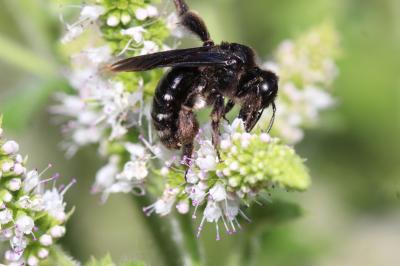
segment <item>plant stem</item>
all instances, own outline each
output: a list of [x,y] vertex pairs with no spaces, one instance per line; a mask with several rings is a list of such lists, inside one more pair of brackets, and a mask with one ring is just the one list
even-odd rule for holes
[[[201,265],[200,258],[200,253],[198,250],[198,244],[194,236],[190,221],[188,221],[184,218],[177,219],[175,216],[171,215],[167,217],[160,217],[156,215],[147,216],[145,223],[155,242],[158,245],[160,254],[163,258],[165,265],[175,266],[179,265],[196,266]],[[154,200],[147,196],[141,197],[134,197],[134,199],[141,211],[143,207],[151,205]]]
[[192,220],[190,216],[191,215],[178,215],[178,219],[181,230],[183,234],[183,243],[186,249],[188,254],[190,255],[192,263],[192,265],[202,265],[205,263],[202,259],[203,250],[200,250],[199,240],[195,237],[195,233],[193,227]]

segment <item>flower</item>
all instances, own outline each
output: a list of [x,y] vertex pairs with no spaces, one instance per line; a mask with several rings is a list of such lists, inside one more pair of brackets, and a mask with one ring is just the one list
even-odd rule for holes
[[[155,88],[162,75],[162,71],[123,73],[116,75],[109,74],[109,65],[118,58],[143,55],[169,49],[163,42],[170,35],[177,37],[182,33],[177,26],[179,19],[176,14],[159,16],[158,10],[147,1],[141,0],[96,1],[104,9],[90,17],[94,30],[89,32],[85,26],[75,29],[79,34],[81,30],[86,32],[85,37],[79,40],[78,51],[75,46],[66,46],[71,62],[66,75],[74,91],[69,94],[57,94],[58,105],[51,107],[53,113],[65,118],[64,125],[65,141],[63,145],[70,157],[83,146],[95,145],[106,163],[97,173],[92,191],[100,194],[103,202],[113,193],[131,193],[142,195],[146,192],[161,196],[152,204],[144,208],[145,214],[167,215],[175,209],[182,214],[187,214],[193,206],[192,218],[200,217],[199,236],[206,223],[213,223],[220,239],[219,227],[221,223],[229,235],[241,228],[240,219],[249,220],[242,209],[257,201],[275,188],[303,191],[309,187],[310,179],[303,160],[297,155],[292,147],[285,145],[284,141],[292,144],[303,138],[303,128],[318,121],[319,113],[334,104],[331,95],[325,91],[332,83],[336,75],[333,59],[336,46],[333,32],[326,28],[318,29],[294,41],[286,41],[280,46],[273,62],[267,63],[266,67],[278,73],[281,79],[277,118],[277,122],[271,135],[261,131],[269,122],[269,117],[265,114],[251,134],[244,131],[243,121],[236,119],[230,124],[225,122],[220,140],[220,159],[211,141],[210,126],[204,126],[195,141],[195,148],[192,158],[183,158],[184,166],[177,162],[177,153],[163,149],[153,131],[151,108]],[[43,200],[53,204],[43,204],[53,217],[62,221],[64,207],[58,191],[49,191]],[[23,189],[29,191],[36,183],[35,175],[31,174],[28,185],[21,184]],[[63,230],[57,227],[46,233],[51,238],[63,234]],[[3,162],[2,167],[7,173],[16,168],[12,162]],[[34,254],[39,258],[45,257],[45,247],[43,253]],[[153,172],[160,178],[148,178]],[[4,194],[3,198],[11,200],[12,196]],[[324,43],[330,47],[323,48]]]
[[105,13],[105,11],[104,7],[95,5],[86,5],[88,6],[83,6],[78,21],[70,25],[71,24],[65,24],[67,31],[67,32],[60,42],[65,43],[63,44],[68,43],[74,40],[78,37],[83,33],[85,29],[95,22],[99,17]]
[[[157,143],[152,142],[153,134],[149,132],[148,141],[139,137],[144,125],[149,125],[151,105],[151,96],[154,91],[155,84],[159,79],[162,73],[149,75],[141,73],[113,76],[108,73],[108,66],[118,55],[131,56],[156,52],[166,48],[163,42],[168,35],[168,30],[156,7],[143,0],[129,0],[120,5],[120,1],[99,1],[94,5],[83,5],[77,22],[71,25],[67,24],[68,32],[62,41],[67,49],[70,42],[75,40],[80,42],[78,51],[72,44],[68,52],[75,51],[70,57],[71,63],[65,74],[74,91],[70,93],[57,93],[56,98],[58,103],[50,108],[50,112],[63,118],[63,132],[66,137],[62,144],[68,157],[73,156],[80,148],[91,145],[97,145],[101,156],[106,158],[107,164],[98,170],[92,190],[95,193],[101,193],[102,202],[112,193],[136,193],[141,195],[144,191],[144,184],[150,172],[149,167],[151,160],[160,156],[160,150]],[[85,31],[85,38],[77,38]],[[125,9],[127,3],[130,8]]]
[[282,188],[288,190],[306,190],[310,184],[310,178],[301,158],[297,155],[292,148],[281,143],[279,139],[270,137],[268,134],[259,132],[249,133],[244,132],[244,125],[242,120],[236,118],[231,125],[225,123],[224,132],[221,136],[221,143],[225,144],[220,148],[221,161],[219,161],[214,148],[202,133],[197,139],[198,149],[194,156],[194,163],[190,165],[186,175],[186,183],[182,186],[182,172],[178,170],[179,166],[170,167],[168,171],[162,171],[168,181],[162,197],[154,204],[144,210],[149,214],[154,211],[161,215],[165,215],[171,211],[171,207],[174,203],[180,213],[188,213],[186,202],[190,201],[194,207],[193,218],[197,217],[196,212],[200,207],[205,205],[197,234],[199,237],[205,222],[214,223],[217,231],[217,239],[220,239],[219,228],[219,223],[222,223],[228,234],[235,232],[240,228],[239,217],[249,220],[241,209],[243,205],[249,206],[253,202],[275,188]]
[[[313,126],[318,122],[321,111],[325,110],[333,106],[335,102],[329,92],[329,90],[338,73],[334,60],[338,53],[338,37],[332,25],[325,23],[313,29],[294,40],[285,40],[278,48],[273,62],[266,62],[265,67],[274,70],[280,77],[280,89],[277,101],[277,114],[273,132],[287,142],[293,144],[298,143],[304,137],[303,128]],[[259,124],[261,128],[267,128],[270,118],[267,113],[261,119]]]
[[[0,146],[4,152],[0,152],[0,162],[5,162],[2,166],[3,173],[0,179],[0,223],[1,227],[0,236],[0,241],[9,243],[10,247],[4,254],[4,260],[7,265],[38,265],[40,260],[48,256],[43,256],[41,249],[43,246],[49,247],[59,238],[65,234],[65,223],[69,215],[65,211],[66,204],[63,200],[63,195],[74,182],[62,189],[56,189],[55,182],[59,175],[55,175],[47,180],[41,180],[41,176],[51,167],[51,165],[40,173],[36,170],[26,171],[25,165],[25,161],[21,155],[17,154],[19,145],[14,141],[5,141],[0,135]],[[54,186],[50,190],[46,188],[46,183],[54,181]],[[1,116],[0,118],[0,130],[1,128]]]
[[12,140],[11,141],[7,141],[7,142],[3,144],[1,148],[3,152],[7,155],[14,154],[18,152],[19,151],[19,147],[18,143]]

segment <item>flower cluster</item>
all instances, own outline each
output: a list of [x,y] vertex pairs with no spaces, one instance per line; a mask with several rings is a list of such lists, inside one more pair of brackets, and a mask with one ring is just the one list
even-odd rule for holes
[[[152,133],[148,131],[149,141],[144,138],[139,138],[149,126],[151,97],[162,72],[156,71],[149,73],[132,73],[113,76],[108,73],[106,66],[119,56],[127,57],[156,52],[161,50],[170,49],[164,44],[164,40],[168,35],[167,22],[162,19],[156,7],[143,0],[102,0],[100,1],[90,1],[82,7],[78,21],[72,24],[66,24],[67,33],[62,40],[63,48],[70,56],[71,65],[66,75],[75,92],[71,93],[58,93],[57,98],[59,103],[51,108],[51,112],[67,118],[63,128],[67,136],[66,141],[62,144],[68,156],[74,155],[81,147],[93,144],[98,145],[101,155],[107,158],[108,163],[98,171],[93,188],[93,192],[103,193],[103,200],[111,193],[123,192],[127,193],[137,189],[142,193],[145,180],[148,174],[148,163],[158,149],[152,142]],[[168,23],[169,27],[174,27],[172,23]]]
[[[64,128],[69,138],[64,144],[68,154],[73,155],[80,147],[91,144],[97,145],[100,154],[107,159],[107,164],[98,171],[92,192],[102,193],[104,201],[110,193],[136,193],[141,195],[146,191],[162,196],[153,204],[143,209],[148,214],[168,215],[176,206],[178,212],[184,214],[190,212],[190,205],[194,206],[194,218],[198,210],[203,210],[199,230],[199,235],[205,221],[215,223],[219,237],[219,225],[221,221],[229,234],[235,232],[240,225],[239,216],[248,219],[242,210],[243,206],[249,206],[277,187],[287,190],[306,190],[310,184],[310,178],[301,158],[287,145],[257,128],[251,133],[244,132],[242,120],[235,120],[232,125],[226,124],[221,138],[219,159],[211,140],[209,127],[204,127],[196,139],[196,147],[193,157],[184,159],[191,164],[184,166],[176,160],[177,154],[165,152],[157,141],[153,141],[150,110],[155,88],[163,72],[156,70],[143,73],[123,73],[116,76],[108,73],[107,66],[114,58],[140,55],[168,49],[164,40],[169,36],[182,36],[176,26],[177,16],[162,13],[147,0],[100,0],[88,2],[82,9],[77,23],[66,24],[67,34],[63,39],[68,55],[72,54],[70,70],[66,74],[74,90],[71,94],[58,94],[59,104],[52,107],[52,112],[68,118]],[[287,142],[294,143],[302,138],[302,128],[316,122],[319,111],[332,105],[333,101],[329,94],[324,91],[332,82],[337,72],[333,60],[336,49],[336,37],[331,27],[323,26],[293,41],[286,41],[279,47],[274,63],[267,63],[266,67],[277,72],[280,77],[280,90],[277,119],[272,133]],[[269,121],[265,115],[258,124],[264,129]],[[153,171],[158,178],[147,178]],[[162,169],[156,170],[161,165],[165,165]]]
[[265,133],[245,133],[242,119],[237,119],[230,125],[226,124],[221,138],[220,155],[220,160],[212,144],[207,138],[205,133],[200,134],[197,140],[198,149],[186,174],[186,182],[182,181],[182,169],[179,165],[167,164],[158,174],[167,178],[166,188],[161,198],[151,206],[145,208],[145,212],[149,214],[155,212],[161,215],[167,215],[175,204],[178,212],[184,214],[188,212],[190,204],[195,207],[193,217],[196,218],[196,212],[200,206],[205,206],[198,231],[199,236],[205,221],[216,224],[217,234],[219,240],[219,224],[220,220],[229,234],[241,227],[237,217],[241,215],[244,219],[249,220],[242,210],[240,206],[248,206],[263,196],[268,197],[268,192],[275,188],[282,188],[288,190],[306,190],[310,184],[310,178],[302,160],[291,147],[282,144],[280,140]]
[[[56,240],[65,234],[65,224],[70,214],[65,211],[66,204],[63,200],[63,196],[68,189],[75,181],[71,182],[68,186],[60,188],[56,188],[55,184],[58,174],[48,179],[40,180],[45,170],[40,173],[36,170],[27,171],[25,167],[25,159],[18,153],[19,149],[18,143],[11,140],[7,141],[2,138],[1,119],[0,117],[0,241],[8,241],[11,247],[5,252],[4,258],[8,265],[22,265],[26,264],[32,266],[39,265],[40,260],[46,259],[50,254],[52,246]],[[46,183],[53,181],[53,186],[47,190]]]
[[[278,111],[273,133],[279,136],[287,142],[293,144],[298,142],[302,139],[304,134],[302,128],[315,125],[318,120],[320,111],[331,107],[335,102],[327,90],[330,88],[337,75],[338,71],[334,60],[338,53],[338,38],[336,32],[331,24],[322,24],[296,39],[284,41],[278,48],[275,57],[275,62],[266,62],[265,67],[272,69],[277,72],[280,78],[280,87],[279,96],[277,100]],[[260,124],[264,127],[269,123],[269,116],[264,115]]]

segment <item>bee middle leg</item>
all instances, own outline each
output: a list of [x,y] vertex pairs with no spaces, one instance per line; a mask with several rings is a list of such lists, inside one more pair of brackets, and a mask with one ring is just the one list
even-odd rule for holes
[[221,161],[221,158],[219,150],[220,136],[220,131],[219,129],[221,118],[224,118],[225,113],[224,98],[222,95],[218,94],[217,96],[216,94],[215,100],[213,105],[213,109],[211,113],[211,117],[212,123],[211,121],[212,131],[212,142],[217,154],[219,161]]
[[232,110],[235,105],[235,102],[233,100],[229,100],[225,106],[224,109],[223,119],[228,122],[229,122],[227,118],[226,119],[226,114],[227,114]]

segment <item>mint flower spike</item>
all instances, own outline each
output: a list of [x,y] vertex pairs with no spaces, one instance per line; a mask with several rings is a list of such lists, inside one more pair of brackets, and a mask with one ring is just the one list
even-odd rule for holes
[[98,171],[92,191],[96,193],[101,193],[101,200],[105,201],[111,193],[130,193],[134,191],[141,196],[144,192],[144,184],[150,171],[149,167],[151,160],[158,156],[159,144],[152,141],[151,128],[148,133],[147,139],[136,137],[150,124],[151,97],[162,72],[144,73],[132,73],[125,75],[111,76],[107,71],[105,66],[119,56],[131,56],[156,52],[169,48],[162,43],[168,35],[168,29],[156,7],[144,0],[100,0],[86,2],[82,7],[77,22],[65,25],[67,30],[62,42],[71,63],[69,69],[66,73],[66,77],[74,90],[72,94],[60,93],[56,95],[57,104],[51,107],[50,111],[54,114],[65,118],[63,132],[66,137],[61,146],[66,150],[67,157],[72,157],[80,148],[91,145],[97,145],[101,156],[105,157],[108,163]]
[[[265,63],[265,67],[273,70],[280,76],[279,93],[277,100],[277,111],[276,120],[272,133],[279,136],[287,143],[295,144],[302,140],[304,135],[303,128],[314,126],[318,123],[321,111],[325,110],[333,106],[335,102],[330,93],[330,89],[334,81],[338,75],[338,70],[335,61],[339,53],[338,48],[339,39],[334,27],[331,23],[323,23],[295,39],[283,41],[275,53],[273,61]],[[271,115],[264,114],[259,123],[260,128],[267,128],[269,121]]]
[[[281,143],[279,139],[270,137],[268,134],[259,132],[245,133],[242,119],[235,119],[231,125],[225,124],[223,133],[221,137],[221,148],[220,152],[222,161],[219,162],[214,148],[210,141],[201,134],[197,140],[199,147],[190,166],[187,176],[187,183],[182,185],[182,170],[177,166],[165,166],[159,174],[167,178],[167,186],[162,197],[154,204],[144,209],[147,214],[154,212],[161,215],[166,215],[171,211],[174,203],[179,213],[185,214],[189,211],[188,202],[190,201],[194,207],[193,218],[196,218],[197,209],[205,205],[197,235],[200,235],[205,222],[215,223],[217,234],[217,240],[220,239],[219,227],[220,221],[229,235],[241,228],[239,221],[239,215],[246,220],[250,220],[241,209],[242,205],[249,206],[274,188],[302,191],[307,189],[311,183],[310,177],[302,159],[298,156],[292,148]],[[204,128],[203,132],[209,130]]]
[[[66,233],[65,224],[70,214],[65,212],[66,204],[63,199],[64,193],[75,183],[74,179],[70,184],[63,188],[58,189],[55,185],[59,175],[57,174],[48,179],[40,179],[51,166],[50,164],[41,174],[36,170],[27,171],[25,167],[26,160],[18,153],[19,147],[18,143],[14,141],[6,141],[0,133],[0,236],[0,241],[5,242],[9,242],[10,248],[4,253],[4,260],[7,265],[27,265],[34,266],[39,265],[40,261],[47,258],[51,253],[51,249],[56,241]],[[53,182],[52,188],[48,189],[46,183]],[[2,134],[1,121],[0,116],[0,131]]]

